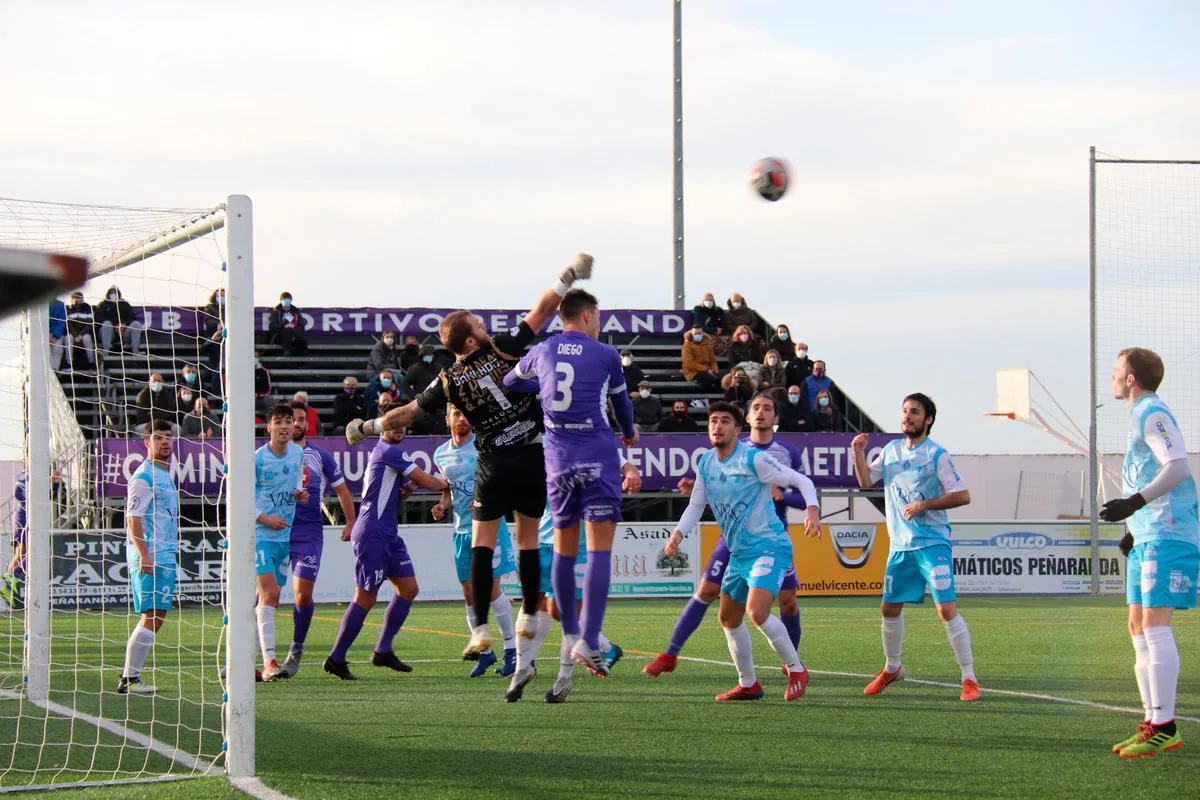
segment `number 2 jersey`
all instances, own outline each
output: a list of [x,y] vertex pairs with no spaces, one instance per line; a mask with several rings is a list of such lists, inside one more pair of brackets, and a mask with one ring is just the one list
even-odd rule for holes
[[418,406],[426,413],[437,412],[448,403],[453,404],[466,416],[476,435],[476,448],[481,455],[501,448],[540,443],[543,428],[541,411],[535,395],[506,392],[501,386],[504,376],[514,368],[521,354],[537,334],[523,320],[517,328],[495,337],[469,355],[444,368],[435,380],[417,399]]

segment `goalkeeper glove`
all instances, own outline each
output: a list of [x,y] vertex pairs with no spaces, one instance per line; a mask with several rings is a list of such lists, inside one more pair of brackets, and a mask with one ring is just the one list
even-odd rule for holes
[[592,277],[594,259],[591,255],[580,253],[574,259],[571,265],[562,271],[553,288],[560,297],[565,295],[575,281]]
[[364,421],[360,419],[354,419],[347,425],[345,433],[348,444],[356,444],[362,441],[369,436],[378,435],[382,429],[377,419]]
[[1099,513],[1099,518],[1106,522],[1118,522],[1127,518],[1146,505],[1146,501],[1140,493],[1136,493],[1128,498],[1120,498],[1106,502]]
[[1118,544],[1119,549],[1124,556],[1128,557],[1129,554],[1134,546],[1134,539],[1131,533],[1126,532]]

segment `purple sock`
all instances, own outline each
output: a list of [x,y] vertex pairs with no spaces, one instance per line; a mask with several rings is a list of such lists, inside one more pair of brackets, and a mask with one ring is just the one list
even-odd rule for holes
[[385,612],[383,627],[374,652],[385,653],[393,650],[393,639],[401,628],[409,613],[412,603],[396,594],[389,603]]
[[555,551],[552,562],[552,585],[556,603],[560,615],[563,634],[578,636],[580,631],[576,612],[575,583],[575,571],[576,556],[564,557]]
[[678,619],[672,634],[666,655],[677,656],[692,634],[699,627],[710,605],[692,597],[685,606]]
[[315,605],[311,603],[307,605],[294,605],[293,610],[293,616],[294,630],[292,641],[294,645],[303,646],[312,621],[315,608]]
[[360,632],[369,611],[356,603],[351,603],[344,614],[337,637],[329,656],[333,661],[345,662],[348,650]]
[[599,650],[599,638],[606,609],[611,577],[611,551],[597,551],[589,551],[584,580],[584,599],[582,619],[583,636],[586,643],[594,650]]
[[799,641],[801,637],[801,618],[798,611],[792,615],[781,615],[781,619],[787,631],[793,647],[798,648]]

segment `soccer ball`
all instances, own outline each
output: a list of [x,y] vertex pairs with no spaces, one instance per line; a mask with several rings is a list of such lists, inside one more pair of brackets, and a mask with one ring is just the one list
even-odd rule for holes
[[777,158],[763,158],[754,164],[750,172],[750,182],[751,188],[766,200],[773,202],[782,198],[787,190],[789,182],[789,175],[788,168],[785,162]]

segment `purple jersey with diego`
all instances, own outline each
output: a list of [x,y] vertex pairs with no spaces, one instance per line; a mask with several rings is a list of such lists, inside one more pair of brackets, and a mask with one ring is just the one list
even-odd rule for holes
[[[742,439],[750,446],[766,452],[782,464],[798,471],[802,469],[802,460],[799,450],[793,446],[776,439],[765,445],[756,443],[747,438]],[[730,558],[730,553],[723,534],[717,542],[706,569],[704,579],[714,583],[721,583]],[[790,489],[784,492],[784,499],[775,501],[775,510],[781,520],[787,525],[787,508],[792,507],[803,509],[807,507],[800,493]],[[780,590],[796,590],[800,587],[794,564],[790,564],[785,572]]]
[[556,528],[566,528],[582,520],[621,520],[620,465],[614,433],[606,418],[610,398],[618,421],[627,437],[634,433],[632,404],[626,389],[620,357],[615,348],[595,340],[581,332],[570,331],[558,334],[532,348],[503,380],[506,388],[515,391],[537,391],[540,396],[545,427],[544,446],[547,477],[548,500]]
[[410,577],[414,575],[412,562],[397,529],[401,489],[416,466],[407,457],[401,444],[380,439],[369,456],[360,511],[353,527],[351,536],[356,563],[356,585],[366,591],[377,591],[387,578]]

